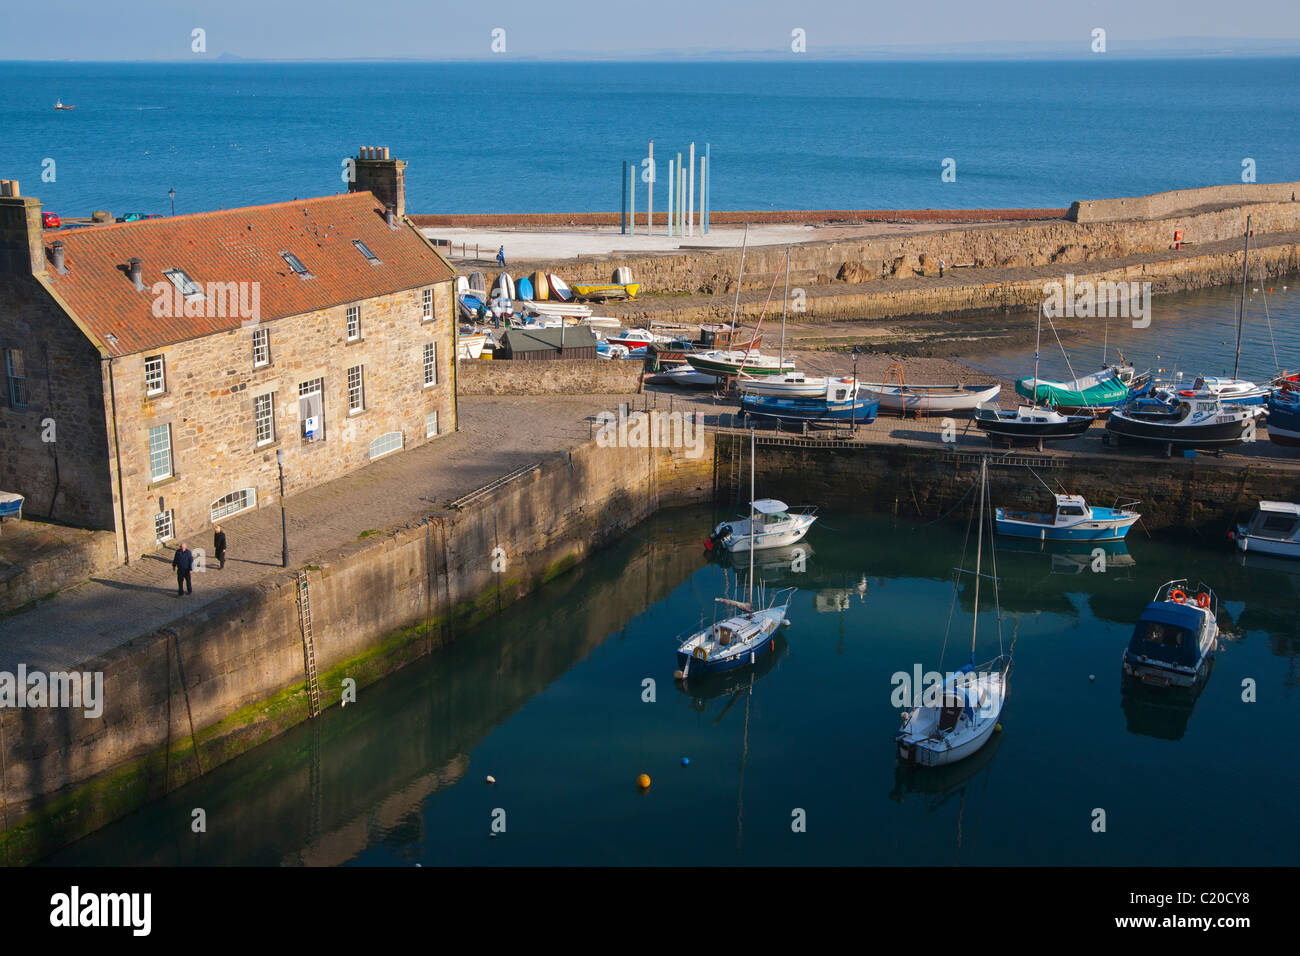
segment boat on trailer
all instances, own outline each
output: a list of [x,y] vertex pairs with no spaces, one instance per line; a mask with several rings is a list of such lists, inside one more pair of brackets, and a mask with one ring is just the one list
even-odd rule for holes
[[998,507],[995,512],[996,533],[1006,536],[1056,541],[1121,541],[1140,518],[1140,514],[1130,509],[1137,501],[1123,502],[1124,507],[1110,508],[1089,506],[1082,496],[1063,494],[1054,494],[1055,508],[1052,513],[1037,513]]
[[[974,661],[978,622],[984,528],[987,518],[987,459],[982,459],[979,480],[978,537],[974,575],[974,604],[970,661],[958,671],[947,676],[933,701],[924,701],[904,714],[901,727],[894,736],[899,759],[910,765],[933,767],[955,763],[979,751],[989,740],[996,728],[1009,691],[1009,674],[1012,664],[1011,654],[1003,654],[976,669]],[[993,586],[997,594],[996,556],[994,557]],[[954,603],[957,596],[954,580]],[[995,608],[1001,603],[995,598]]]
[[742,396],[741,406],[742,414],[773,420],[778,424],[851,425],[872,423],[878,415],[878,400],[866,396],[852,385],[852,379],[831,385],[824,397],[788,397],[748,394]]
[[1130,641],[1123,654],[1123,673],[1147,684],[1165,687],[1191,687],[1204,676],[1217,648],[1218,629],[1217,625],[1218,601],[1215,592],[1203,583],[1193,590],[1185,578],[1162,584],[1137,621]]
[[778,356],[764,355],[756,349],[748,350],[716,350],[686,354],[686,361],[699,371],[720,375],[732,376],[746,373],[752,376],[773,376],[793,371],[795,364],[793,360],[781,360]]
[[1224,405],[1213,393],[1181,390],[1172,402],[1134,402],[1115,409],[1107,422],[1104,443],[1134,441],[1164,446],[1166,456],[1171,455],[1174,447],[1213,450],[1240,444],[1253,438],[1256,419],[1263,411],[1260,407],[1237,404]]
[[977,407],[973,420],[976,426],[987,434],[991,442],[1009,445],[1023,443],[1040,444],[1045,441],[1072,439],[1083,435],[1096,419],[1091,415],[1065,415],[1054,409],[1036,406],[1022,405],[1013,410],[1004,410],[988,402]]
[[742,395],[764,395],[790,397],[825,397],[832,384],[854,385],[853,378],[806,377],[804,372],[792,371],[757,379],[743,376],[738,380],[737,387]]
[[1256,511],[1248,521],[1239,525],[1230,535],[1241,553],[1263,554],[1300,559],[1300,504],[1260,500]]
[[1051,381],[1027,377],[1016,381],[1015,391],[1037,405],[1050,405],[1067,414],[1089,411],[1104,413],[1127,400],[1130,395],[1130,386],[1123,381],[1113,367],[1107,366],[1099,371],[1068,381]]
[[751,503],[751,514],[749,518],[723,522],[716,526],[709,539],[709,547],[716,546],[733,553],[743,551],[785,547],[796,543],[802,539],[817,519],[815,506],[803,506],[792,509],[783,502],[775,499],[760,499]]
[[1300,391],[1295,390],[1299,387],[1287,384],[1270,398],[1267,405],[1267,429],[1269,438],[1273,443],[1287,447],[1300,447]]
[[994,402],[1000,393],[1001,385],[997,382],[966,385],[960,383],[948,384],[911,385],[884,383],[861,383],[861,389],[877,397],[883,410],[924,414],[951,414],[955,412],[971,412],[982,404]]

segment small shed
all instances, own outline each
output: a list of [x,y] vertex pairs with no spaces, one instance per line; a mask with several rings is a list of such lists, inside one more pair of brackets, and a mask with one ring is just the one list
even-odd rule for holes
[[[590,328],[582,326],[564,328],[524,329],[512,328],[503,335],[497,358],[532,361],[564,359],[598,359],[596,339]],[[561,353],[561,336],[563,336],[563,349]]]

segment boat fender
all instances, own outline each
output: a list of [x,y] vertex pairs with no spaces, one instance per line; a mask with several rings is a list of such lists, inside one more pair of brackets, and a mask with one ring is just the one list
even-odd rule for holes
[[1185,603],[1187,596],[1185,592],[1180,589],[1176,589],[1171,592],[1170,597],[1172,601],[1180,604]]
[[1205,609],[1209,607],[1210,601],[1209,593],[1202,592],[1196,596],[1196,603],[1198,607]]

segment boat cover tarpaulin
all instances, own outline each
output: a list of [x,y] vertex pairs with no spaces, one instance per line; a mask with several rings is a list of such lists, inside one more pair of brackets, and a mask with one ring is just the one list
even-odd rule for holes
[[1128,648],[1130,653],[1168,664],[1190,667],[1196,666],[1198,656],[1198,636],[1203,616],[1202,612],[1194,606],[1162,601],[1150,603],[1139,618]]

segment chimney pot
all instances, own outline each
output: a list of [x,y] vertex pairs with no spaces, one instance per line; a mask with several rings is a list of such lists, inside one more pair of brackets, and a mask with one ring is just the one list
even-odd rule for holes
[[128,272],[133,285],[137,291],[143,291],[144,287],[142,276],[142,259],[134,257],[129,260]]
[[65,250],[64,243],[60,240],[56,240],[52,245],[52,258],[55,269],[58,274],[67,274],[68,271],[65,264]]
[[386,206],[386,218],[388,226],[392,229],[396,230],[398,226],[396,214],[396,207],[391,203]]

